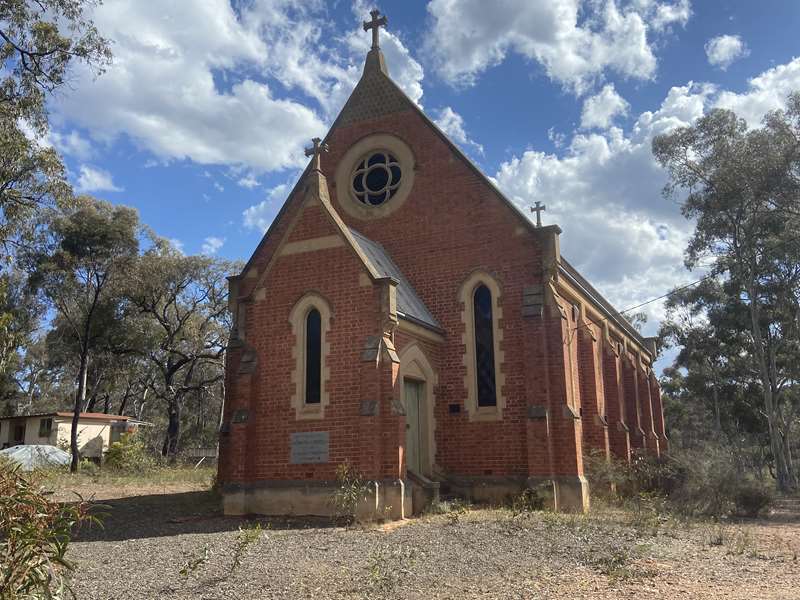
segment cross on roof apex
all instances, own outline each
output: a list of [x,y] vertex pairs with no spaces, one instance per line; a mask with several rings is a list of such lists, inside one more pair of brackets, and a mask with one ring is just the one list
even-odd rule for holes
[[313,146],[305,149],[305,155],[309,157],[313,157],[313,170],[321,171],[321,162],[320,158],[322,153],[330,151],[327,143],[322,143],[322,140],[318,137],[314,137],[312,141]]
[[540,201],[535,201],[535,207],[530,207],[531,212],[536,212],[536,226],[541,228],[542,224],[541,217],[541,213],[546,210],[546,206],[542,205]]
[[371,21],[363,21],[363,27],[364,31],[368,31],[372,28],[372,49],[379,49],[379,30],[382,25],[384,27],[388,24],[388,20],[386,16],[379,16],[380,12],[377,8],[369,12],[372,18]]

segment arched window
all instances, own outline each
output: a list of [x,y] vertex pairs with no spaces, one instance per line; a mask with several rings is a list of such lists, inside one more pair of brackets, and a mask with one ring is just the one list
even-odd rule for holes
[[485,285],[481,284],[474,291],[473,300],[476,372],[477,382],[477,398],[479,407],[490,406],[496,406],[497,402],[495,374],[495,366],[492,303],[491,291]]
[[320,313],[316,308],[312,308],[308,313],[306,317],[305,331],[306,335],[305,394],[305,404],[319,404],[321,401],[321,365],[322,361],[321,334],[321,317]]

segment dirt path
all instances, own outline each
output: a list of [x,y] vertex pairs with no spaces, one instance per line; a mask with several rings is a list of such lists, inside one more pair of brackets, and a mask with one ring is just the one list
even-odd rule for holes
[[581,517],[536,513],[515,515],[505,510],[475,510],[416,519],[399,526],[360,528],[333,528],[322,522],[265,520],[257,524],[221,516],[213,494],[196,490],[171,491],[115,498],[103,493],[108,510],[105,528],[83,531],[68,553],[78,564],[74,585],[78,597],[105,600],[156,598],[242,599],[247,598],[588,598],[703,598],[798,600],[800,585],[800,523],[790,515],[778,515],[773,520],[723,525],[681,524],[670,521],[634,520],[621,512]]

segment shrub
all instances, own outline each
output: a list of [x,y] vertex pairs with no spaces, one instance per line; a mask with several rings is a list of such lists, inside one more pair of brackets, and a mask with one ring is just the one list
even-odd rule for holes
[[350,522],[355,520],[357,509],[360,502],[367,499],[369,494],[369,484],[350,463],[346,462],[338,465],[336,473],[337,481],[337,487],[330,498],[337,518]]
[[771,503],[771,496],[765,489],[744,476],[728,450],[708,444],[702,451],[675,451],[661,458],[640,452],[633,456],[630,464],[617,460],[606,461],[604,455],[591,455],[586,458],[587,475],[594,493],[606,491],[615,500],[634,501],[637,506],[644,501],[649,506],[663,507],[680,514],[718,517],[733,513],[755,516]]
[[81,500],[73,504],[63,505],[49,499],[41,493],[33,476],[23,474],[18,467],[0,463],[0,596],[4,600],[18,600],[41,597],[57,599],[71,595],[65,575],[74,569],[65,557],[73,526],[88,521],[97,521],[96,517],[89,515],[89,504]]
[[553,507],[553,497],[552,484],[545,483],[532,487],[524,489],[521,493],[511,498],[511,509],[513,513],[518,514],[535,511],[540,511]]
[[739,485],[734,494],[735,513],[740,516],[751,517],[757,517],[771,505],[773,501],[773,494],[764,486],[752,481],[744,481]]
[[79,472],[88,476],[93,477],[97,476],[99,472],[99,468],[96,462],[83,458],[79,464]]
[[142,441],[135,433],[126,433],[121,436],[119,441],[112,444],[107,452],[105,456],[105,465],[109,468],[127,473],[147,471],[153,469],[157,463],[155,458]]

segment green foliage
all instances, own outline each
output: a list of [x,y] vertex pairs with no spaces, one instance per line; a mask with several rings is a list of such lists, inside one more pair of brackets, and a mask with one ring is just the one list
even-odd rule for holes
[[230,568],[230,573],[233,574],[241,565],[244,556],[248,548],[259,540],[263,531],[261,523],[257,522],[256,523],[248,524],[239,527],[233,558]]
[[100,469],[96,463],[90,460],[84,458],[80,461],[79,466],[79,472],[84,475],[91,477],[96,477],[99,473]]
[[32,234],[33,219],[41,207],[47,204],[63,204],[69,201],[71,192],[62,163],[56,152],[33,138],[43,138],[48,129],[47,98],[67,82],[69,65],[76,60],[92,66],[98,74],[110,60],[109,43],[101,37],[86,15],[86,9],[97,3],[91,0],[4,0],[0,5],[0,143],[3,159],[0,163],[0,242],[10,255],[12,247]]
[[47,498],[39,489],[34,478],[7,464],[0,464],[0,599],[5,600],[27,600],[33,598],[62,598],[70,595],[66,575],[73,570],[73,565],[65,559],[72,530],[76,525],[98,520],[89,513],[89,504],[81,500],[71,504],[61,504]]
[[179,572],[182,577],[187,578],[196,572],[199,568],[207,563],[210,559],[212,554],[208,546],[209,545],[204,545],[199,553],[191,553],[183,552],[183,554],[185,561]]
[[511,509],[513,513],[518,514],[536,511],[541,511],[553,506],[553,497],[552,484],[548,484],[544,483],[537,486],[524,489],[521,493],[515,496],[511,500]]
[[[686,250],[687,268],[710,268],[710,280],[674,295],[668,303],[668,318],[659,335],[665,343],[682,347],[670,376],[674,394],[687,406],[700,406],[703,410],[683,411],[685,417],[700,416],[699,426],[688,419],[687,428],[707,432],[715,438],[726,436],[737,449],[746,435],[750,446],[768,445],[760,458],[767,463],[781,490],[789,490],[799,485],[792,458],[799,448],[797,411],[800,406],[800,322],[797,318],[800,292],[800,182],[800,91],[788,96],[785,110],[768,113],[759,128],[753,128],[729,110],[713,110],[689,127],[678,128],[653,140],[653,154],[670,175],[665,195],[681,195],[683,214],[697,224]],[[753,459],[758,453],[748,451]]]
[[157,463],[153,455],[140,438],[137,433],[123,433],[119,440],[111,445],[105,455],[105,467],[114,470],[124,473],[140,473],[149,471],[156,467]]
[[739,484],[735,490],[733,496],[733,501],[736,515],[754,518],[763,513],[774,501],[774,496],[770,490],[764,485],[752,480],[747,480]]
[[619,460],[606,461],[597,455],[588,457],[585,464],[589,480],[594,494],[625,503],[634,508],[643,528],[655,528],[660,517],[666,510],[685,515],[719,517],[731,514],[756,514],[768,508],[772,497],[763,486],[743,475],[727,449],[710,444],[701,451],[674,450],[668,456],[659,458],[646,454],[635,454],[630,464]]
[[355,519],[358,506],[361,502],[367,500],[369,493],[369,486],[362,476],[349,462],[338,464],[336,472],[337,487],[332,494],[330,500],[336,516],[345,521],[351,522]]

